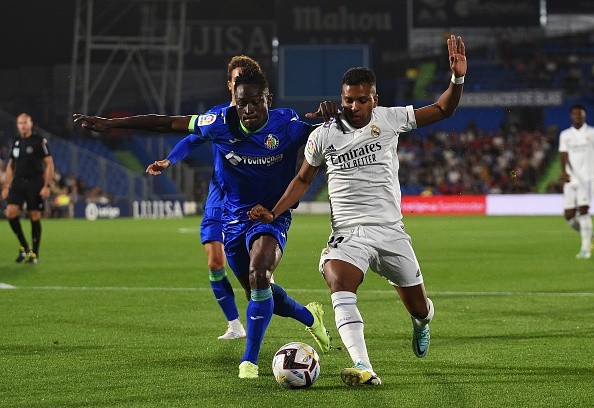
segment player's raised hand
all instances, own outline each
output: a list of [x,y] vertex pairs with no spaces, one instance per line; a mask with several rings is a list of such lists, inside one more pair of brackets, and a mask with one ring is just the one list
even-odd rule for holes
[[162,159],[164,160],[159,160],[155,161],[148,166],[146,170],[146,172],[152,175],[158,175],[162,173],[162,171],[166,169],[170,165],[170,161],[167,159]]
[[259,221],[265,223],[270,223],[274,221],[274,214],[270,211],[261,205],[259,204],[251,208],[251,210],[247,212],[248,217],[253,221]]
[[323,101],[320,105],[317,111],[315,112],[306,113],[304,117],[312,119],[315,118],[323,118],[325,123],[329,122],[336,117],[339,113],[338,106],[335,102],[329,101]]
[[467,64],[465,50],[465,46],[461,36],[455,37],[457,36],[451,35],[447,41],[449,57],[450,67],[452,72],[456,77],[460,77],[465,75],[467,70]]
[[97,132],[103,132],[110,128],[108,126],[109,119],[101,117],[93,116],[89,116],[76,113],[77,114],[73,114],[73,119],[74,123],[78,123],[81,127]]

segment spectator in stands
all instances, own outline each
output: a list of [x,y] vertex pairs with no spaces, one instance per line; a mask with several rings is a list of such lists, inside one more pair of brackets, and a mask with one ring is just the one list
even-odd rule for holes
[[564,86],[565,90],[568,95],[575,95],[579,92],[582,80],[582,73],[581,68],[579,62],[579,57],[573,54],[568,57],[568,67],[567,72],[565,76],[565,81]]
[[58,189],[58,191],[51,202],[51,216],[55,218],[70,218],[72,215],[72,203],[70,195],[68,193],[68,189],[64,187]]
[[4,185],[7,175],[7,169],[6,165],[3,160],[0,160],[0,186]]
[[97,186],[88,190],[88,191],[85,197],[86,202],[91,202],[105,205],[109,204],[113,201],[113,197],[108,193],[104,191],[101,187]]
[[552,144],[549,131],[545,134],[539,131],[519,131],[511,126],[506,138],[502,129],[495,133],[486,133],[471,124],[461,132],[447,132],[443,131],[429,132],[425,137],[411,133],[402,136],[399,143],[400,177],[403,194],[418,195],[428,187],[436,186],[433,190],[434,194],[474,194],[527,193],[535,191],[539,176],[552,155]]

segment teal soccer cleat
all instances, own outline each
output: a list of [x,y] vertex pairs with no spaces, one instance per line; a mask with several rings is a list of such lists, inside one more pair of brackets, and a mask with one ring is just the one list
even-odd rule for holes
[[421,358],[425,357],[428,352],[430,341],[430,330],[428,324],[421,328],[418,328],[415,323],[412,317],[413,323],[413,333],[412,346],[414,354],[418,357]]

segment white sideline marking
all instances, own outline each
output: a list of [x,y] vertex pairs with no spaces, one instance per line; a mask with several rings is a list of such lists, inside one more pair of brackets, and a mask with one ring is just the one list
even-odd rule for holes
[[[80,287],[58,286],[22,286],[18,287],[3,283],[0,283],[0,289],[42,290],[71,291],[151,291],[174,292],[209,292],[213,289],[207,287],[186,288],[182,287],[92,287],[84,286]],[[574,293],[570,292],[521,292],[503,291],[499,292],[493,291],[429,291],[430,296],[458,297],[475,296],[511,297],[516,296],[551,297],[594,297],[594,292],[578,292]],[[289,292],[294,292],[309,293],[313,292],[318,293],[329,293],[329,289],[311,289],[289,288]],[[379,294],[391,294],[396,292],[392,290],[368,290],[364,293]],[[235,289],[236,292],[242,293],[242,289]]]
[[182,227],[178,229],[178,232],[182,234],[195,234],[200,232],[200,228],[196,227]]

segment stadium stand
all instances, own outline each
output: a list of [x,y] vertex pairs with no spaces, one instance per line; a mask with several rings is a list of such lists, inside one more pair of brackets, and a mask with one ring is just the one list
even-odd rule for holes
[[[152,186],[148,181],[152,179],[143,175],[139,175],[120,165],[114,155],[99,140],[87,139],[64,139],[42,129],[36,128],[37,132],[44,135],[48,139],[56,170],[54,179],[55,183],[52,200],[59,194],[65,193],[69,195],[72,202],[76,202],[80,200],[107,203],[120,199],[135,200],[149,199],[157,196]],[[0,110],[0,128],[2,132],[0,158],[4,166],[8,162],[9,154],[9,147],[13,139],[15,117]],[[47,206],[50,212],[52,206]]]

